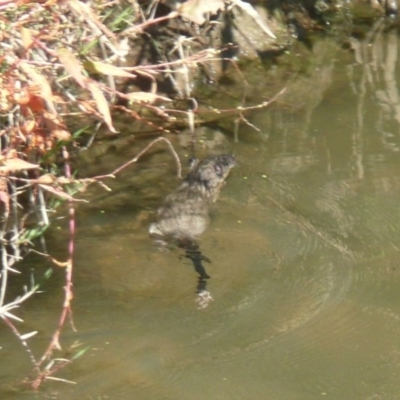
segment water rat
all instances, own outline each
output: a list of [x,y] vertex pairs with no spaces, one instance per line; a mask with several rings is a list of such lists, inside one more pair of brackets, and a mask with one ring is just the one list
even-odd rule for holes
[[150,236],[165,241],[172,241],[186,250],[185,256],[192,260],[196,271],[199,275],[198,293],[205,291],[206,284],[205,279],[209,278],[201,261],[209,260],[201,254],[196,240],[206,229],[210,221],[209,212],[210,205],[218,199],[220,191],[228,176],[230,171],[236,164],[235,156],[230,155],[219,155],[199,161],[194,161],[188,174],[179,187],[167,197],[163,205],[157,211],[157,221],[151,224],[149,230]]

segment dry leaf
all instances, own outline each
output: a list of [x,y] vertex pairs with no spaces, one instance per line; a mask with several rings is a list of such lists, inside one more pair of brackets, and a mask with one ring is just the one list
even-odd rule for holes
[[215,14],[220,10],[225,8],[225,2],[222,0],[188,0],[180,5],[177,10],[181,16],[201,26],[207,19],[207,14]]
[[166,97],[160,96],[156,94],[148,92],[133,92],[125,95],[123,96],[127,99],[131,101],[140,102],[153,103],[157,100],[166,101],[170,101],[172,100]]
[[49,173],[41,175],[36,181],[37,183],[42,184],[52,184],[56,182],[57,178],[53,175]]
[[64,124],[61,122],[58,116],[49,112],[45,111],[44,111],[42,117],[43,115],[43,120],[46,126],[54,137],[59,140],[67,141],[70,139],[71,135],[65,128]]
[[63,129],[56,129],[52,131],[52,134],[57,140],[62,141],[69,141],[71,137],[71,133]]
[[45,111],[45,104],[43,98],[34,94],[30,93],[30,97],[29,102],[27,105],[33,113],[39,113],[43,112],[44,109]]
[[[20,105],[26,105],[29,103],[30,99],[30,94],[29,87],[25,86],[26,87],[22,87],[19,91],[15,91],[13,95],[13,98],[14,102]],[[40,88],[39,91],[40,93]]]
[[24,27],[21,27],[21,36],[23,45],[25,49],[26,49],[30,48],[33,42],[32,35],[30,30]]
[[[6,153],[5,158],[6,159],[18,158],[18,154],[16,149],[11,149]],[[4,160],[4,158],[1,159]]]
[[23,322],[23,320],[21,318],[17,317],[14,315],[3,309],[1,312],[2,313],[2,317],[4,317],[4,316],[9,318],[10,319],[17,320],[15,321]]
[[37,73],[35,69],[29,64],[25,60],[21,59],[19,63],[19,68],[21,68],[24,73],[32,80],[37,87],[40,93],[40,97],[45,101],[48,108],[50,110],[55,114],[57,114],[54,104],[52,100],[53,97],[51,87],[49,83],[43,75]]
[[92,93],[92,96],[96,103],[97,108],[111,132],[116,133],[118,133],[113,126],[110,111],[108,105],[108,103],[104,96],[102,92],[94,82],[89,82],[87,86],[88,90]]
[[4,172],[17,171],[29,169],[39,168],[39,165],[34,164],[30,163],[18,158],[10,158],[3,161],[2,167],[1,165],[0,168],[0,172]]
[[59,48],[57,53],[59,60],[64,67],[68,74],[72,76],[81,87],[86,88],[87,84],[87,78],[83,76],[82,71],[82,67],[79,60],[69,50],[65,48]]
[[84,66],[87,70],[91,72],[100,73],[105,75],[109,75],[121,77],[134,78],[137,76],[126,71],[122,68],[117,67],[113,65],[108,64],[101,62],[90,61],[86,61],[85,63],[84,61]]
[[105,25],[101,23],[96,14],[92,9],[91,6],[83,2],[76,0],[68,0],[67,3],[71,9],[77,13],[83,19],[92,21],[109,39],[113,39],[115,41],[116,38],[112,31],[109,30]]
[[19,339],[23,341],[25,341],[30,338],[34,336],[39,332],[37,331],[33,331],[22,335],[20,335]]
[[2,112],[4,113],[10,110],[12,106],[12,104],[10,100],[9,101],[10,95],[10,91],[7,89],[2,87],[1,89],[0,87],[0,112]]
[[71,201],[88,202],[87,200],[79,199],[75,199],[75,198],[64,191],[62,189],[47,185],[43,184],[39,184],[40,187],[45,190],[63,199]]
[[30,134],[36,126],[36,121],[34,120],[26,120],[21,127],[21,131],[25,134]]
[[[72,182],[71,179],[70,179],[62,176],[57,178],[57,182],[62,185],[64,184],[68,184]],[[81,182],[78,180],[76,180],[76,182]]]

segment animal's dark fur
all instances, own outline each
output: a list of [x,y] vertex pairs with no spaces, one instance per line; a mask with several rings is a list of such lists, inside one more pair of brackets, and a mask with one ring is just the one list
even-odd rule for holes
[[203,233],[207,227],[209,222],[209,205],[217,200],[221,189],[231,169],[236,163],[235,158],[230,155],[220,155],[214,157],[208,158],[193,165],[191,170],[178,189],[167,197],[164,205],[159,208],[157,218],[157,222],[151,224],[149,231],[151,236],[166,239],[173,239],[179,242],[184,241],[193,240]]
[[198,291],[205,290],[205,279],[209,278],[201,261],[207,260],[200,252],[196,239],[200,235],[205,231],[209,223],[209,206],[217,200],[221,189],[231,169],[237,163],[232,155],[221,155],[205,159],[200,162],[194,162],[189,173],[177,190],[167,197],[164,204],[159,209],[157,215],[157,221],[150,226],[149,233],[154,238],[175,242],[186,251],[186,257],[192,260],[196,271],[200,275]]

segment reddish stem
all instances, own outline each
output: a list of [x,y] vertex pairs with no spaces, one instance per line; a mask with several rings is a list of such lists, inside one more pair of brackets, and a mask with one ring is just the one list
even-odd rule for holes
[[[61,349],[59,341],[60,336],[65,323],[66,318],[69,314],[71,318],[71,322],[73,329],[75,329],[73,325],[72,316],[71,303],[73,296],[73,262],[74,248],[75,226],[75,211],[73,201],[69,201],[69,226],[70,236],[68,250],[68,258],[65,275],[65,293],[64,302],[57,328],[53,334],[52,339],[44,354],[36,365],[36,367],[40,367],[47,358],[48,360],[54,349]],[[37,389],[45,378],[63,367],[67,362],[53,369],[42,371],[32,383],[32,388]],[[69,161],[69,155],[64,145],[62,149],[63,155],[65,162],[65,175],[69,180],[71,177],[71,171]]]

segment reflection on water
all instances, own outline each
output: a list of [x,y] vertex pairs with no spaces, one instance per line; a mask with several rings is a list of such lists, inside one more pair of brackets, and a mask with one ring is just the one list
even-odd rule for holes
[[[310,91],[315,90],[315,96],[294,108],[288,102],[254,116],[252,123],[262,129],[263,135],[242,126],[237,142],[230,145],[239,162],[214,209],[211,227],[201,240],[202,251],[211,259],[209,288],[215,300],[206,310],[198,310],[194,301],[195,273],[177,248],[161,252],[146,234],[151,214],[175,185],[173,161],[165,151],[157,152],[120,178],[115,185],[111,203],[97,201],[80,209],[76,264],[74,312],[78,333],[66,332],[65,343],[80,341],[92,347],[84,357],[60,373],[61,377],[79,382],[76,386],[48,383],[38,398],[139,399],[275,399],[279,400],[344,399],[395,399],[400,397],[400,290],[400,269],[398,264],[400,229],[400,180],[399,133],[400,115],[398,37],[393,31],[385,32],[379,20],[365,39],[351,40],[352,53],[331,43],[330,56],[309,67],[309,76],[321,72],[321,87],[315,88],[309,79]],[[11,374],[6,366],[0,367],[3,398],[31,398],[32,394],[12,393],[10,381],[27,372],[22,351]],[[43,326],[52,326],[54,319],[46,322],[46,304],[56,303],[49,291],[30,305],[36,315],[26,315],[26,323],[33,327],[38,320]],[[14,339],[5,332],[0,335],[1,343],[6,342],[7,357],[15,359],[9,344]],[[44,333],[35,346],[44,347]],[[298,88],[294,80],[287,89]],[[114,163],[120,163],[121,156],[117,155]]]

